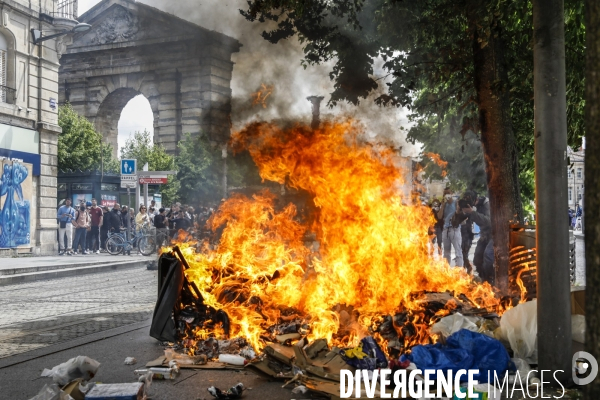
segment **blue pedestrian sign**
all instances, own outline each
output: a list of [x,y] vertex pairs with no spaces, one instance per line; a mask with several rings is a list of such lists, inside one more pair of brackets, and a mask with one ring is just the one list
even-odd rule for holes
[[137,168],[137,160],[135,159],[122,159],[121,162],[121,175],[136,175]]

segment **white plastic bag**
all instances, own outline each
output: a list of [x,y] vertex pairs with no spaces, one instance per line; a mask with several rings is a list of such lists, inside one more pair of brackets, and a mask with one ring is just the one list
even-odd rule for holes
[[51,385],[46,384],[40,391],[37,395],[29,400],[73,400],[73,398],[68,394],[64,392],[55,384],[49,384]]
[[440,334],[446,338],[452,334],[462,329],[466,329],[470,331],[477,332],[479,327],[475,324],[476,318],[472,318],[466,317],[459,313],[456,313],[443,318],[432,326],[430,330],[431,334]]
[[583,344],[585,343],[585,339],[586,323],[585,316],[581,315],[572,315],[572,339],[578,342]]
[[133,357],[127,357],[124,362],[125,365],[133,365],[137,363],[137,360]]
[[83,356],[79,356],[66,361],[66,362],[56,366],[50,370],[45,368],[40,376],[47,377],[53,377],[53,382],[62,386],[76,379],[81,378],[86,381],[94,377],[100,365],[100,363],[88,357]]
[[501,338],[509,342],[514,353],[514,357],[523,359],[530,364],[537,364],[537,300],[534,300],[521,304],[505,312],[502,316],[500,322],[500,334]]

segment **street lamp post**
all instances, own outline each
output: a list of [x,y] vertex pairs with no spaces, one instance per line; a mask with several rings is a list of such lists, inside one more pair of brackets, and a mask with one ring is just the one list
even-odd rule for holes
[[74,33],[81,33],[89,31],[91,29],[91,25],[84,23],[79,23],[70,30],[66,29],[54,34],[46,36],[43,36],[43,31],[36,29],[31,29],[31,32],[33,40],[33,44],[36,45],[42,42],[62,36],[67,34]]

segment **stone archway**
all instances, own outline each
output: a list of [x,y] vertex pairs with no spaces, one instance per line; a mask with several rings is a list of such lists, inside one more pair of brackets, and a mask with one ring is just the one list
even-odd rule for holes
[[113,156],[117,157],[118,139],[118,123],[122,111],[129,101],[141,93],[131,88],[119,88],[107,95],[103,102],[101,104],[97,112],[94,123],[97,131],[102,132],[105,141],[113,146]]
[[205,132],[216,142],[225,142],[229,136],[230,125],[229,120],[231,93],[230,84],[233,67],[231,55],[239,50],[241,44],[231,37],[203,28],[152,7],[130,0],[103,0],[78,19],[92,25],[92,29],[86,33],[75,35],[60,60],[59,81],[59,103],[70,102],[75,110],[92,121],[108,143],[112,144],[116,156],[117,128],[120,113],[130,99],[141,93],[149,100],[154,116],[154,142],[162,144],[169,152],[175,153],[183,134]]

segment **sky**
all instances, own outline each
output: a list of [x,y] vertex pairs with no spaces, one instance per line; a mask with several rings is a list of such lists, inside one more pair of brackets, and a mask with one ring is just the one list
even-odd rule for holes
[[[232,83],[232,123],[234,131],[255,120],[290,120],[309,122],[311,118],[311,105],[305,98],[312,95],[326,96],[321,108],[323,118],[330,116],[349,115],[362,121],[368,136],[374,141],[384,139],[400,149],[403,156],[416,155],[419,149],[405,142],[405,132],[399,128],[408,125],[405,111],[401,109],[377,107],[372,100],[377,94],[357,105],[343,104],[327,109],[326,104],[333,89],[333,84],[329,77],[332,63],[304,68],[301,64],[303,54],[301,44],[294,38],[282,41],[275,45],[267,42],[260,35],[267,27],[263,24],[247,22],[239,13],[239,9],[247,6],[246,0],[143,0],[142,2],[206,28],[220,32],[238,39],[243,44],[240,52],[233,55],[234,67]],[[148,101],[140,95],[129,102],[122,112],[119,124],[119,147],[134,132],[146,129],[153,134],[153,117]],[[253,106],[251,97],[263,84],[272,87],[273,91],[265,108]],[[385,90],[386,74],[381,68],[382,60],[376,60],[374,74],[379,79],[381,90]],[[100,0],[79,0],[79,15],[96,5]]]

